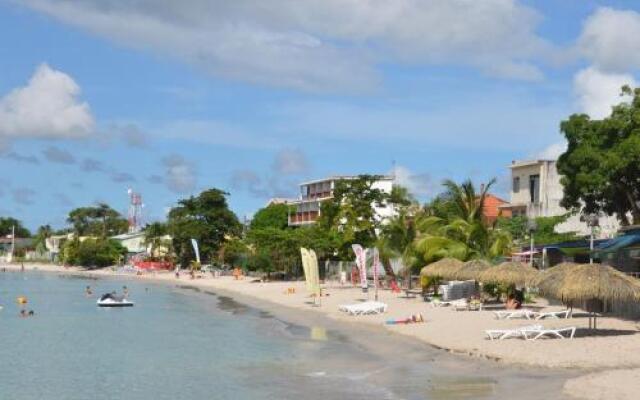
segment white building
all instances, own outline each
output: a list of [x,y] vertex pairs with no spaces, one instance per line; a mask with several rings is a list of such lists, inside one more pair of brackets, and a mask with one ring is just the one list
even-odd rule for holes
[[[561,177],[558,173],[556,167],[556,160],[531,160],[529,161],[514,161],[509,167],[511,171],[511,189],[510,204],[500,207],[504,210],[510,210],[512,216],[524,216],[528,218],[545,217],[565,215],[568,211],[560,205],[563,195],[563,188],[560,182]],[[591,230],[586,223],[580,220],[580,215],[572,215],[563,223],[556,227],[556,232],[576,232],[581,235],[589,235]],[[600,228],[596,230],[599,237],[605,238],[614,236],[619,228],[619,222],[615,216],[602,215],[599,219]]]
[[[306,182],[300,184],[300,195],[299,199],[288,203],[296,207],[296,211],[289,216],[288,222],[290,226],[297,226],[313,224],[319,218],[321,211],[321,203],[333,197],[333,193],[336,183],[341,180],[349,180],[356,179],[358,176],[332,176],[327,178]],[[393,187],[393,178],[388,176],[383,176],[373,183],[372,188],[381,190],[382,192],[390,194]],[[379,206],[374,205],[376,215],[379,220],[383,220],[396,214],[394,208],[388,205]]]

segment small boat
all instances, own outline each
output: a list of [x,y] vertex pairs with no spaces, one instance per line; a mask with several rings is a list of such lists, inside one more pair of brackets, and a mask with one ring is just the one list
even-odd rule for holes
[[134,306],[134,302],[128,300],[121,296],[117,296],[109,293],[100,297],[97,301],[97,305],[100,307],[130,307]]

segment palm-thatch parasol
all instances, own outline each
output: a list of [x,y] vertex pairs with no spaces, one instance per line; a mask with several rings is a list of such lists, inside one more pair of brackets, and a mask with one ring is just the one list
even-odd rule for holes
[[572,262],[563,262],[545,270],[539,273],[536,279],[536,282],[534,282],[534,287],[539,282],[552,276],[559,279],[563,278],[566,274],[570,273],[580,264]]
[[520,286],[526,286],[536,281],[536,278],[539,273],[537,269],[520,262],[504,262],[496,266],[485,270],[479,275],[478,279],[483,282],[489,282],[502,283],[507,285]]
[[484,271],[491,268],[491,264],[484,260],[480,259],[476,259],[464,263],[460,269],[455,273],[455,279],[460,280],[478,280],[479,275]]
[[[554,267],[543,273],[537,281],[537,285],[541,293],[567,302],[596,300],[605,301],[635,301],[640,300],[640,281],[621,272],[611,267],[598,264],[577,264],[575,265],[563,265],[559,271]],[[596,327],[596,314],[591,311],[589,324],[591,328],[591,314],[594,319],[593,327]]]
[[459,260],[452,258],[444,258],[440,260],[423,267],[420,273],[421,276],[438,277],[444,279],[448,279],[452,280],[455,279],[456,272],[462,267],[463,263]]

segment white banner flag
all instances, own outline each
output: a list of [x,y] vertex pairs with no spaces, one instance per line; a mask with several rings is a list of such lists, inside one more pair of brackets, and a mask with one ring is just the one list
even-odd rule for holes
[[356,265],[358,266],[360,278],[361,287],[363,292],[367,292],[368,288],[367,278],[366,263],[366,250],[363,249],[361,245],[357,244],[353,244],[352,248],[356,256]]
[[378,278],[380,262],[378,249],[374,247],[373,250],[373,263],[372,265],[374,282],[374,286],[377,290],[378,286]]
[[197,263],[200,264],[201,262],[198,244],[196,240],[192,238],[191,241],[195,254]]

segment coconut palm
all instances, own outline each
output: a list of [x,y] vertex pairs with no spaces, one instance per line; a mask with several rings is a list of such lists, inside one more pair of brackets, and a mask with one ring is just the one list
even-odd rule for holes
[[149,247],[149,253],[153,258],[157,251],[162,247],[166,248],[170,245],[170,241],[166,240],[165,237],[167,235],[168,231],[166,224],[159,222],[154,222],[146,226],[144,230],[144,244]]
[[483,212],[486,195],[491,186],[496,182],[494,178],[477,194],[472,182],[468,180],[459,185],[449,179],[445,181],[446,192],[435,201],[435,208],[427,212],[430,216],[424,218],[416,225],[417,231],[416,239],[413,244],[414,252],[422,256],[422,261],[428,263],[446,257],[456,258],[464,261],[469,259],[482,258],[490,259],[506,253],[511,245],[511,239],[508,232],[487,226],[483,221]]

